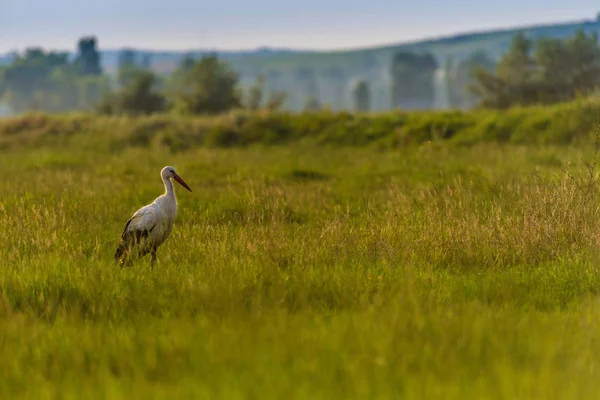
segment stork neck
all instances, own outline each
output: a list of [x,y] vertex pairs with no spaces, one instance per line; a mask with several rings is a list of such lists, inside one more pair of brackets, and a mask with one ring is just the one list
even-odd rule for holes
[[174,188],[171,179],[167,178],[165,179],[163,179],[164,184],[167,197],[168,196],[173,197],[175,196],[174,192]]

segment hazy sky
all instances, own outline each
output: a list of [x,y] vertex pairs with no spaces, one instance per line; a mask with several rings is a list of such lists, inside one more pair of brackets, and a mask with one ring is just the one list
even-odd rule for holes
[[102,48],[115,48],[125,46],[153,49],[192,49],[196,48],[247,49],[263,46],[311,49],[339,49],[400,42],[474,30],[594,18],[600,8],[598,0],[413,0],[303,0],[297,1],[271,0],[0,0],[0,52],[36,45],[56,49],[73,49],[78,37],[95,33]]

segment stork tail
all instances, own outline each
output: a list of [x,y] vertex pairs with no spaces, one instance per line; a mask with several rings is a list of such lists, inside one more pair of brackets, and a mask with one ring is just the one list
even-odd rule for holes
[[[132,262],[133,254],[131,254],[134,247],[140,245],[143,239],[147,239],[150,233],[154,229],[155,225],[149,230],[141,230],[127,231],[127,225],[124,232],[123,232],[121,240],[117,248],[113,259],[118,262],[121,267],[127,266],[131,266]],[[142,251],[140,255],[143,256],[149,252],[147,251]]]

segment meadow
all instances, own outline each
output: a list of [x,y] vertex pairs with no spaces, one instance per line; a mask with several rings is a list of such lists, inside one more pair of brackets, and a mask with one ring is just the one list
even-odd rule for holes
[[[375,134],[370,144],[353,138],[343,144],[338,133],[283,141],[272,135],[238,146],[237,131],[218,129],[204,142],[185,135],[190,131],[157,119],[127,120],[60,116],[5,120],[0,131],[0,398],[124,398],[328,399],[333,398],[562,399],[599,397],[600,369],[600,240],[593,122],[577,140],[551,140],[550,130],[570,123],[563,117],[544,123],[550,111],[532,116],[541,123],[519,125],[540,133],[529,142],[500,135],[478,133],[479,118],[470,115],[466,134],[429,136],[412,144]],[[192,194],[176,186],[180,210],[171,236],[158,252],[158,264],[152,269],[148,258],[125,270],[111,260],[127,218],[164,191],[158,173],[164,165],[172,165],[192,188]],[[482,123],[492,132],[502,115],[495,114]],[[133,123],[147,128],[131,131]]]

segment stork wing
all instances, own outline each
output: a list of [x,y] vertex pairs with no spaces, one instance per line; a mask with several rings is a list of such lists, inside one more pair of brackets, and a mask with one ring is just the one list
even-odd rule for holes
[[[115,260],[120,260],[122,266],[124,262],[124,257],[126,257],[130,249],[143,240],[147,239],[151,232],[156,226],[158,220],[154,204],[151,204],[138,210],[127,222],[121,236],[121,240],[114,256]],[[142,251],[142,255],[146,253],[148,249],[144,247],[138,250]]]
[[132,217],[127,222],[121,237],[124,240],[131,236],[136,237],[139,241],[139,237],[147,237],[149,233],[153,230],[157,223],[157,216],[154,208],[151,204],[136,211]]

